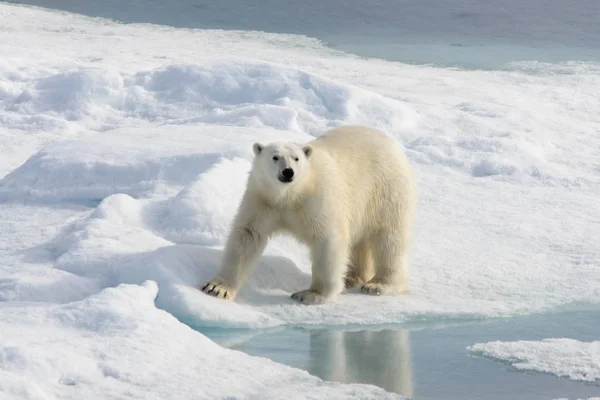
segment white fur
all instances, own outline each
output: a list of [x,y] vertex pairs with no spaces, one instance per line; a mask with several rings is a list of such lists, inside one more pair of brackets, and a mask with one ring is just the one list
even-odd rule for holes
[[[416,201],[416,189],[412,172],[406,156],[394,141],[378,131],[361,126],[346,126],[333,129],[305,145],[280,142],[267,145],[254,144],[255,158],[246,189],[225,248],[222,264],[218,276],[201,286],[204,293],[233,300],[265,248],[269,238],[276,233],[289,233],[310,247],[312,262],[312,283],[309,289],[292,294],[293,298],[305,304],[317,304],[332,300],[347,287],[361,286],[362,292],[372,294],[391,294],[407,292],[408,264],[407,255]],[[278,179],[286,168],[294,169],[294,180],[285,184]]]

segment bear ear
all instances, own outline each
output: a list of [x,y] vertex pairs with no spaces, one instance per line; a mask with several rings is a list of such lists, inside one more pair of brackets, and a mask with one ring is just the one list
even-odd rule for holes
[[312,153],[312,149],[309,145],[303,147],[303,151],[306,157],[308,158]]
[[262,151],[264,147],[262,144],[258,143],[254,143],[253,148],[254,153],[256,156],[260,154]]

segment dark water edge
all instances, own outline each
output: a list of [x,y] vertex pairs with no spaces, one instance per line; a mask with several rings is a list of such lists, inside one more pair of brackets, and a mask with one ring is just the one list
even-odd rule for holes
[[282,328],[237,331],[233,330],[205,329],[200,331],[221,345],[255,356],[266,357],[280,363],[305,370],[326,380],[374,384],[387,390],[417,399],[531,399],[584,398],[600,396],[600,382],[591,383],[574,381],[549,374],[519,371],[507,363],[472,355],[466,349],[469,345],[491,341],[541,340],[547,338],[568,338],[584,341],[600,340],[600,310],[596,309],[543,314],[476,322],[435,325],[407,328],[398,326],[365,330]]
[[124,23],[151,23],[181,28],[247,30],[304,35],[322,40],[328,47],[358,55],[414,64],[424,64],[471,69],[498,69],[512,62],[533,61],[553,63],[568,61],[600,61],[600,1],[594,0],[505,0],[498,2],[483,0],[422,0],[418,1],[398,0],[199,0],[134,0],[130,1],[112,0],[11,0],[10,3],[32,5],[110,19]]

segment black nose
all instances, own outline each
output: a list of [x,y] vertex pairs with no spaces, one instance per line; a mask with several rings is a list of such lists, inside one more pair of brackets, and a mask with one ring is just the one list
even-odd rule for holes
[[287,179],[291,179],[294,175],[294,173],[293,169],[289,168],[285,168],[282,172],[282,176]]

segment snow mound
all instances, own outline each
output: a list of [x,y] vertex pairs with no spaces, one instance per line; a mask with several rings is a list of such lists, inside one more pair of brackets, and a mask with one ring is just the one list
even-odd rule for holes
[[553,374],[560,377],[566,377],[572,380],[593,382],[600,379],[600,341],[585,342],[564,338],[546,339],[540,341],[525,341],[505,342],[497,341],[472,345],[467,348],[470,352],[507,362],[520,370],[536,371]]
[[[104,141],[96,141],[92,140],[84,141],[63,141],[34,155],[21,167],[7,175],[0,183],[0,196],[10,199],[32,199],[59,200],[63,199],[80,200],[99,200],[113,193],[122,192],[138,195],[152,190],[160,179],[188,182],[194,179],[196,171],[202,171],[217,155],[195,154],[183,151],[170,154],[154,152],[147,147],[119,143],[119,152],[114,152],[115,146]],[[124,158],[119,156],[128,151],[128,157]]]
[[114,106],[113,102],[123,90],[124,86],[123,77],[115,71],[96,69],[80,69],[75,71],[63,72],[36,80],[32,89],[25,89],[16,100],[14,110],[25,114],[51,112],[62,115],[68,120],[80,120],[95,113],[103,113],[103,108]]
[[[222,251],[208,247],[172,243],[153,233],[146,212],[148,202],[135,199],[123,193],[106,197],[88,216],[72,225],[65,231],[43,246],[48,257],[53,260],[55,269],[95,283],[94,285],[72,285],[70,300],[83,299],[97,292],[98,288],[110,287],[125,283],[141,284],[149,279],[157,282],[160,292],[155,304],[194,326],[225,326],[229,327],[272,326],[282,324],[281,320],[265,313],[260,308],[222,301],[202,294],[196,287],[216,273]],[[285,294],[299,285],[308,285],[309,275],[301,271],[288,259],[278,256],[267,256],[262,259],[255,275],[243,293],[254,302],[276,304],[282,300],[292,303]],[[14,298],[16,294],[7,295],[15,284],[28,290],[20,290],[18,300],[54,301],[56,297],[46,284],[31,285],[26,282],[18,282],[18,278],[10,285],[0,286],[0,297]]]
[[[220,239],[228,234],[231,219],[241,200],[246,184],[246,177],[251,167],[250,161],[242,158],[227,159],[222,158],[209,169],[198,176],[197,180],[182,189],[177,195],[154,207],[154,212],[150,209],[155,229],[160,231],[161,236],[178,243],[192,243],[208,245],[220,245]],[[228,181],[227,186],[222,183]]]
[[387,130],[391,128],[395,130],[408,129],[414,127],[415,113],[401,103],[368,91],[299,70],[267,63],[252,63],[245,60],[232,63],[219,63],[205,67],[189,65],[169,66],[159,70],[139,73],[135,76],[135,83],[153,97],[158,115],[175,118],[183,112],[188,114],[195,121],[219,124],[230,124],[244,126],[268,126],[278,129],[309,133],[316,136],[326,127],[332,127],[344,122],[363,124],[370,123]]
[[179,64],[128,74],[108,68],[80,68],[41,77],[19,85],[17,91],[13,81],[8,80],[4,85],[14,87],[10,93],[7,89],[0,104],[0,111],[8,112],[4,117],[4,123],[11,128],[32,129],[43,121],[54,121],[56,130],[72,125],[76,131],[84,128],[102,131],[116,127],[121,122],[133,120],[179,123],[204,123],[250,127],[266,127],[297,132],[305,132],[317,137],[324,129],[344,123],[366,124],[397,133],[413,129],[417,119],[416,113],[402,103],[375,93],[295,68],[269,63],[244,60],[221,61],[196,65]]
[[[64,397],[94,399],[117,398],[178,399],[251,398],[278,399],[282,397],[300,399],[310,398],[359,399],[367,398],[398,399],[402,398],[371,385],[328,383],[300,370],[284,366],[263,358],[252,357],[240,352],[223,349],[199,333],[180,323],[169,314],[156,308],[153,302],[159,292],[156,282],[146,281],[139,285],[123,285],[106,289],[83,300],[60,305],[42,304],[27,306],[27,313],[19,303],[6,303],[1,305],[0,334],[0,393],[10,398],[44,399]],[[197,381],[201,376],[201,385],[188,385]],[[236,377],[224,384],[226,377]]]
[[454,138],[438,135],[422,136],[406,144],[414,159],[425,164],[440,165],[464,171],[464,173],[480,179],[487,178],[523,183],[529,181],[541,182],[552,185],[561,184],[573,184],[575,180],[569,173],[559,166],[548,161],[555,155],[556,151],[552,143],[544,143],[529,139],[522,140],[505,133],[487,136],[474,134]]

